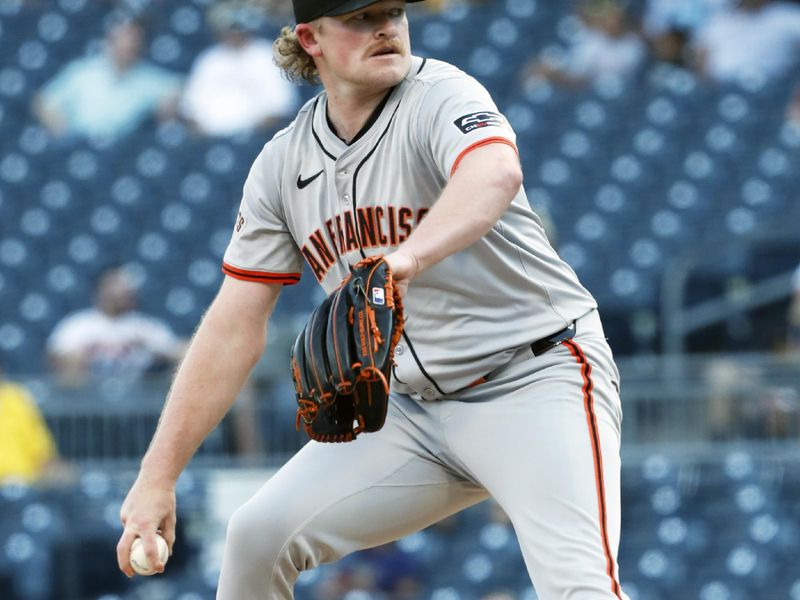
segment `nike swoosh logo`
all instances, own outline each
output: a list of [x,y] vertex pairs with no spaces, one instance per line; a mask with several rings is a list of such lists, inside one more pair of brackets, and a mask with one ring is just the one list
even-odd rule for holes
[[318,172],[310,177],[306,179],[302,179],[302,177],[299,173],[297,182],[296,182],[298,189],[303,189],[311,183],[324,172],[324,169]]

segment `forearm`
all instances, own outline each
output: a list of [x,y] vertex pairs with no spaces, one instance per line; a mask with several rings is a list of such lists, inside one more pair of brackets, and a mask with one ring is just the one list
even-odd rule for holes
[[174,482],[204,439],[217,426],[234,402],[250,371],[260,355],[265,343],[265,330],[255,332],[238,327],[230,327],[227,321],[210,311],[199,329],[176,375],[152,442],[142,462],[141,476],[154,481]]
[[521,170],[514,150],[505,144],[492,144],[475,150],[466,156],[436,202],[408,239],[399,247],[399,252],[412,256],[417,266],[416,275],[447,257],[469,247],[489,231],[503,214],[519,190],[522,180]]

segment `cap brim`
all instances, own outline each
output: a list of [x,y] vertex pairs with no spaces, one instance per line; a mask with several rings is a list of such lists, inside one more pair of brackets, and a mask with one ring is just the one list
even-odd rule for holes
[[[324,16],[338,16],[361,9],[372,4],[376,3],[381,0],[348,0],[341,5],[331,10],[326,12]],[[422,1],[423,0],[406,0],[406,3],[410,3]]]
[[[336,0],[329,1],[311,0],[293,0],[293,6],[295,15],[296,23],[308,23],[323,16],[340,16],[363,8],[376,3],[380,0],[345,0],[340,4],[336,3]],[[330,8],[320,7],[319,4],[337,4],[336,5]],[[406,3],[419,2],[423,0],[406,0]]]

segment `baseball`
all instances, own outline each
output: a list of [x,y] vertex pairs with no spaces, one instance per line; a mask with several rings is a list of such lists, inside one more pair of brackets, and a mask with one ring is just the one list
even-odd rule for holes
[[[155,572],[151,567],[145,553],[144,544],[142,538],[136,538],[131,546],[130,557],[130,562],[133,569],[136,573],[146,576],[153,575]],[[168,546],[165,539],[156,533],[158,552],[161,561],[165,566],[168,559]]]

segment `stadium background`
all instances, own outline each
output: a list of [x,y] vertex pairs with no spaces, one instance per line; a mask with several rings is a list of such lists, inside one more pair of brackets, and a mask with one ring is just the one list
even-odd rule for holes
[[[568,4],[536,0],[493,0],[476,5],[456,4],[437,14],[415,9],[409,16],[415,53],[448,60],[472,73],[489,88],[517,132],[529,199],[552,222],[559,250],[599,301],[624,382],[622,582],[633,600],[800,599],[800,459],[799,357],[784,350],[792,272],[800,260],[800,129],[785,124],[785,109],[800,74],[742,85],[709,85],[682,71],[652,64],[633,80],[607,80],[582,90],[521,86],[517,76],[525,63],[544,47],[567,40],[575,28]],[[125,263],[138,277],[141,309],[164,318],[182,335],[190,334],[221,281],[220,265],[249,165],[271,133],[209,139],[192,136],[181,123],[148,123],[118,144],[76,142],[66,146],[52,143],[30,115],[31,95],[69,60],[96,44],[111,3],[80,0],[28,2],[0,0],[0,359],[8,376],[31,389],[72,472],[67,481],[31,486],[10,482],[0,487],[0,597],[11,599],[213,599],[226,516],[304,441],[293,429],[293,401],[287,366],[287,344],[320,296],[311,276],[282,293],[267,351],[229,419],[209,438],[179,482],[179,543],[165,576],[127,581],[114,566],[119,507],[154,427],[168,382],[160,377],[138,383],[110,378],[80,389],[64,390],[49,376],[43,346],[55,323],[68,312],[90,305],[93,281],[105,266]],[[508,523],[489,502],[418,534],[302,576],[297,588],[298,599],[428,598],[432,600],[535,599]],[[149,59],[184,74],[198,52],[212,41],[202,16],[209,1],[145,2],[150,19]],[[242,424],[248,425],[257,442],[242,447]],[[267,20],[261,33],[272,39],[281,23]]]

